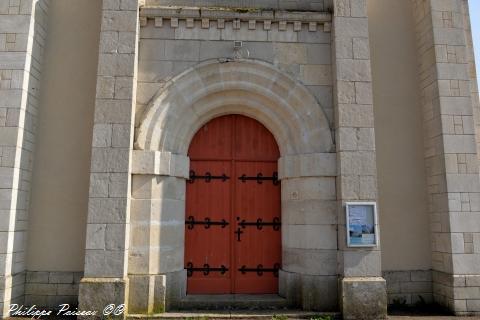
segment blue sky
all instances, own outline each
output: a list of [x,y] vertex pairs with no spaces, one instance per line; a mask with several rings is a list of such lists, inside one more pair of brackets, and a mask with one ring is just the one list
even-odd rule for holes
[[473,39],[475,51],[476,60],[477,74],[477,78],[480,79],[480,0],[469,0],[470,12],[471,21],[472,27]]

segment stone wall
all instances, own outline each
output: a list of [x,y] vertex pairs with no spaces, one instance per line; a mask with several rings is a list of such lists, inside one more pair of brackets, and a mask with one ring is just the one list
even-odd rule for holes
[[2,296],[1,302],[4,314],[10,302],[23,302],[26,258],[25,249],[30,189],[38,110],[38,102],[40,90],[40,76],[42,71],[43,53],[47,30],[47,16],[49,4],[48,0],[12,0],[0,2],[0,84],[0,208],[1,212],[0,221],[0,243],[2,247],[0,257],[1,265],[0,269]]
[[45,50],[45,69],[42,75],[42,84],[37,129],[35,157],[32,180],[32,188],[28,222],[27,271],[82,271],[84,267],[85,237],[85,225],[87,216],[90,163],[92,135],[99,39],[101,1],[62,0],[51,2],[49,9],[49,21],[48,34]]
[[[475,130],[477,120],[474,118],[478,97],[473,89],[469,69],[472,65],[467,57],[468,50],[468,21],[464,19],[465,2],[461,0],[442,1],[434,0],[413,0],[417,37],[417,47],[419,59],[419,72],[424,132],[424,151],[432,242],[433,292],[435,301],[446,306],[459,315],[480,313],[480,293],[476,276],[480,262],[479,235],[480,227],[478,216],[480,210],[480,189],[478,155]],[[465,287],[466,281],[458,280],[471,277],[471,287]]]
[[292,18],[287,24],[282,25],[265,17],[261,20],[253,14],[250,20],[242,19],[237,26],[231,21],[209,19],[203,23],[200,18],[169,19],[155,18],[155,12],[148,12],[148,9],[142,9],[143,23],[140,30],[139,55],[139,67],[137,91],[137,104],[136,121],[138,126],[143,110],[157,92],[173,77],[203,61],[211,59],[234,59],[233,40],[243,41],[242,57],[269,62],[305,85],[315,96],[332,124],[333,117],[331,66],[330,27],[323,24],[293,23]]
[[[338,217],[337,223],[338,249],[337,272],[340,277],[340,309],[345,319],[378,319],[386,317],[387,305],[386,282],[381,276],[381,250],[379,242],[375,247],[352,248],[347,246],[346,235],[345,203],[349,201],[378,201],[375,135],[370,45],[368,27],[367,2],[354,0],[334,0],[334,8],[332,49],[334,66],[335,135],[337,159],[337,174],[336,178]],[[379,216],[383,215],[380,207]],[[376,224],[375,229],[381,233]]]
[[423,142],[422,116],[417,78],[417,66],[415,36],[415,30],[412,5],[411,1],[385,0],[368,0],[369,30],[371,50],[375,128],[376,155],[378,175],[378,204],[380,212],[379,220],[381,232],[382,258],[382,270],[431,270],[431,255],[429,227],[429,218],[427,205]]
[[139,4],[138,0],[123,0],[121,1],[103,1],[102,6],[96,93],[91,158],[89,200],[86,233],[85,262],[84,277],[81,281],[79,292],[79,305],[81,309],[101,310],[110,303],[124,304],[128,290],[127,275],[127,261],[129,246],[128,234],[130,219],[131,160],[133,140],[133,122],[136,90]]
[[382,276],[386,279],[388,298],[388,303],[391,305],[409,305],[428,304],[433,301],[432,288],[432,272],[429,270],[412,270],[410,271],[384,271]]
[[80,279],[82,278],[83,274],[82,272],[34,272],[28,271],[26,272],[25,287],[25,305],[30,306],[35,305],[38,307],[57,308],[59,304],[69,304],[75,307],[78,303],[78,295]]
[[[161,214],[173,213],[176,219],[174,227],[166,232],[175,232],[175,249],[181,248],[182,212],[186,167],[183,162],[189,140],[189,132],[214,113],[213,109],[227,97],[205,85],[220,87],[226,83],[217,80],[224,75],[234,96],[227,96],[238,105],[223,112],[239,112],[238,106],[245,100],[254,116],[278,116],[270,131],[281,134],[278,124],[294,124],[293,136],[278,143],[298,164],[315,163],[337,152],[336,157],[328,157],[328,172],[315,172],[313,183],[310,169],[282,177],[283,197],[297,204],[298,200],[313,200],[326,195],[322,221],[301,221],[287,244],[299,249],[317,249],[328,264],[307,274],[305,253],[299,261],[290,260],[280,276],[288,280],[284,273],[295,274],[294,267],[303,268],[304,279],[298,282],[294,275],[284,285],[306,296],[299,305],[306,309],[336,308],[337,275],[341,275],[341,305],[345,318],[382,318],[386,311],[385,282],[382,276],[380,248],[354,250],[345,246],[343,202],[354,200],[377,200],[375,130],[374,126],[368,24],[365,0],[336,0],[333,21],[333,37],[330,13],[317,14],[286,12],[277,9],[297,5],[297,9],[327,8],[325,1],[259,1],[257,6],[276,10],[252,10],[253,1],[176,1],[177,5],[244,5],[243,10],[226,10],[221,13],[195,8],[171,9],[148,6],[174,3],[168,1],[148,0],[140,12],[141,31],[138,30],[138,1],[103,1],[93,144],[85,271],[86,276],[80,286],[82,307],[98,307],[107,301],[102,293],[113,292],[111,302],[121,303],[126,299],[130,278],[130,297],[144,305],[131,303],[132,310],[140,312],[163,310],[162,299],[171,294],[166,288],[174,288],[175,294],[184,289],[178,280],[183,276],[182,255],[177,253],[174,260],[161,260],[158,239],[159,223],[150,214],[161,207]],[[415,7],[424,132],[424,156],[432,235],[433,297],[461,314],[478,312],[478,285],[475,268],[478,264],[478,222],[474,214],[480,211],[477,152],[475,144],[469,68],[465,54],[466,50],[463,1],[413,0]],[[395,286],[412,301],[418,291],[428,291],[428,275],[418,281],[418,273],[384,275],[398,280],[389,286],[395,292]],[[325,113],[330,126],[335,128],[335,151],[332,143],[313,139],[316,127],[327,128],[317,115],[315,126],[309,121],[310,111]],[[132,144],[137,151],[154,163],[149,170],[132,172]],[[133,116],[139,137],[145,125],[148,139],[133,139]],[[138,248],[147,251],[146,257],[137,266],[133,262]],[[255,78],[254,86],[246,87],[244,76]],[[243,47],[234,51],[233,40],[243,40]],[[257,90],[254,98],[240,93]],[[288,109],[293,110],[291,120],[285,121]],[[320,195],[310,192],[313,186],[324,193]],[[306,154],[320,154],[313,162]],[[137,43],[140,47],[137,79]],[[176,200],[173,210],[166,204],[171,200]],[[176,274],[174,281],[162,272]],[[194,98],[203,103],[192,107]],[[297,100],[300,92],[307,102]],[[315,104],[309,99],[312,93],[316,98]],[[331,299],[321,301],[320,296],[327,296]],[[302,116],[303,125],[296,126]]]
[[[286,297],[290,304],[309,310],[333,310],[337,309],[336,242],[335,159],[331,128],[333,124],[331,38],[331,14],[323,12],[294,13],[283,11],[247,11],[184,8],[177,10],[145,6],[140,11],[139,69],[137,87],[136,138],[133,162],[132,199],[129,268],[130,290],[129,304],[133,312],[143,313],[178,305],[185,294],[185,275],[183,271],[185,179],[188,174],[188,160],[185,156],[195,129],[217,114],[238,113],[253,117],[266,125],[278,141],[282,156],[279,162],[279,176],[282,180],[282,218],[283,266],[280,276],[280,295]],[[242,41],[242,47],[234,51],[234,40]],[[159,305],[160,295],[165,300],[166,306]],[[161,234],[176,234],[167,238]],[[181,171],[173,168],[180,164]],[[148,213],[154,208],[155,214]]]

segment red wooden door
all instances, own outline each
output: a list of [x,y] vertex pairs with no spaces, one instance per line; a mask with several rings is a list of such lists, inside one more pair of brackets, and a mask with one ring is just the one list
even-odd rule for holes
[[278,271],[281,261],[280,204],[280,183],[276,179],[279,154],[278,147],[271,133],[262,125],[253,119],[238,115],[230,115],[214,119],[201,128],[192,140],[189,151],[191,162],[191,178],[187,184],[186,205],[186,230],[185,267],[187,271],[187,294],[264,293],[278,293]]

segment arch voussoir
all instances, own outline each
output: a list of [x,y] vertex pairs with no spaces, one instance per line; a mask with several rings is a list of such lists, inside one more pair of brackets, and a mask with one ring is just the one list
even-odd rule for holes
[[144,113],[138,132],[135,147],[140,150],[163,151],[179,154],[186,154],[190,140],[201,126],[213,118],[227,113],[237,113],[254,118],[261,122],[272,132],[280,146],[281,155],[323,152],[332,152],[334,148],[332,136],[328,121],[323,110],[311,93],[300,84],[268,63],[250,60],[241,60],[225,63],[214,61],[203,63],[184,72],[170,81],[151,102]]

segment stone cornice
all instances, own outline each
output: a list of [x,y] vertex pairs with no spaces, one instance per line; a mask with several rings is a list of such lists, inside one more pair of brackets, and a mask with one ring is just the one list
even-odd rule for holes
[[304,11],[300,12],[277,10],[247,9],[214,8],[210,7],[184,7],[162,6],[150,6],[140,8],[140,17],[145,23],[147,18],[154,19],[170,19],[172,24],[176,24],[180,20],[201,20],[205,22],[212,20],[218,21],[220,26],[227,21],[245,21],[251,23],[260,22],[267,26],[274,21],[283,24],[291,23],[298,26],[304,23],[309,24],[310,30],[318,24],[330,25],[333,16],[327,12],[314,12]]

